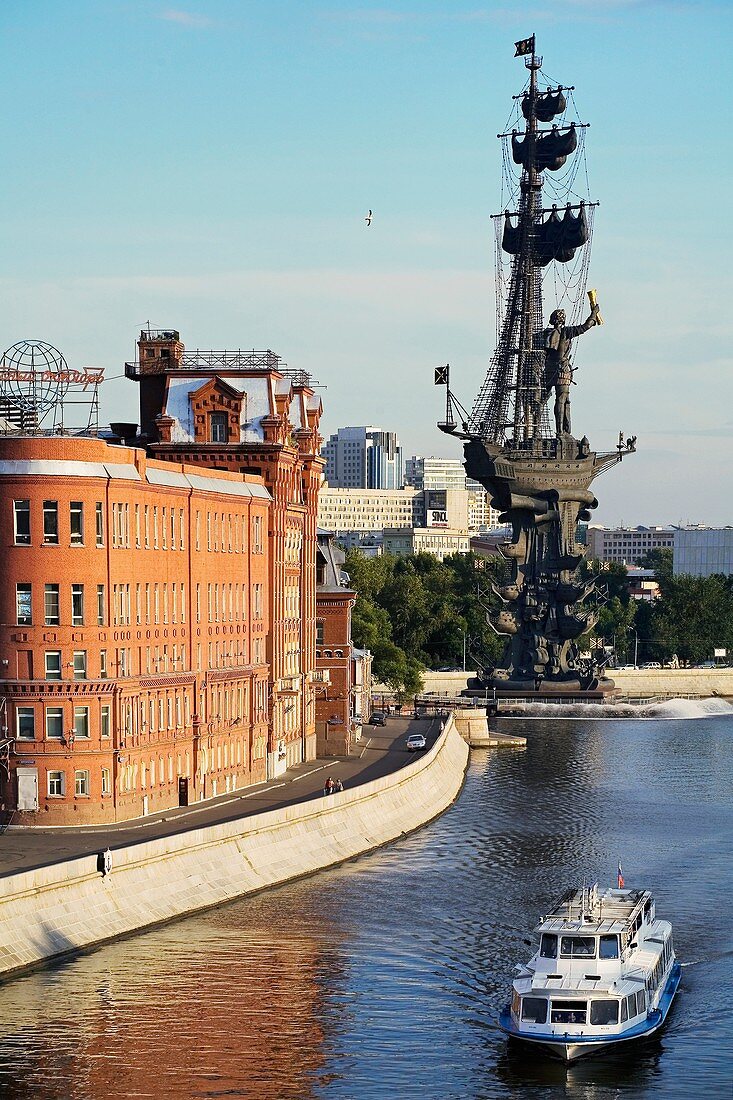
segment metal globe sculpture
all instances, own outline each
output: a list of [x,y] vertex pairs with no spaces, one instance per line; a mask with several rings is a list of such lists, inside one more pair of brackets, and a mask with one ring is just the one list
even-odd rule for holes
[[39,428],[47,421],[55,423],[69,385],[68,365],[62,353],[52,345],[44,341],[21,340],[5,351],[0,362],[0,416],[16,428],[33,430]]

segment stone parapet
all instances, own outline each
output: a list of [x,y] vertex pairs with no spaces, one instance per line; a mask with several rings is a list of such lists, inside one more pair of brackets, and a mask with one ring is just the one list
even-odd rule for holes
[[451,719],[431,750],[396,772],[321,800],[311,800],[235,821],[205,827],[112,851],[110,872],[103,877],[94,854],[4,878],[0,914],[0,974],[8,974],[154,924],[165,922],[314,872],[371,851],[430,821],[450,806],[460,792],[468,760],[468,748]]

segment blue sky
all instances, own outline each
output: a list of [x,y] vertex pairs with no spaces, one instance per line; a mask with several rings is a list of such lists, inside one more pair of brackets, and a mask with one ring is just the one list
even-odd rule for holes
[[0,345],[38,337],[59,346],[72,366],[103,365],[102,418],[137,418],[137,387],[118,377],[143,323],[179,328],[187,347],[269,347],[322,382],[325,435],[342,425],[372,423],[398,432],[408,453],[460,456],[460,448],[436,430],[444,392],[432,387],[432,366],[450,361],[455,389],[469,406],[480,385],[495,339],[492,213],[500,209],[500,132],[524,80],[524,65],[513,57],[513,42],[534,32],[549,76],[573,85],[580,113],[591,125],[587,145],[591,188],[599,201],[590,282],[597,287],[606,325],[585,336],[573,398],[574,428],[600,450],[613,447],[619,429],[638,436],[639,454],[595,483],[601,522],[733,522],[733,386],[731,370],[731,23],[731,3],[558,0],[513,4],[455,0],[366,4],[211,0],[180,4],[139,0],[5,0],[0,7],[0,126],[4,161],[0,184]]

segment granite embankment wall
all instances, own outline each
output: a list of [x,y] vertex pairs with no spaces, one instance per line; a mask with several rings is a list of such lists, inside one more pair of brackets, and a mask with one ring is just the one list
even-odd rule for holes
[[0,975],[7,975],[52,958],[309,874],[373,850],[423,825],[452,805],[462,786],[470,750],[451,720],[433,747],[401,770],[339,794],[286,807],[233,822],[202,828],[113,851],[112,870],[104,878],[97,869],[97,856],[87,856],[0,879]]
[[[614,681],[619,692],[640,695],[671,694],[709,696],[715,695],[733,697],[733,668],[714,669],[634,669],[612,670],[608,673]],[[460,672],[442,673],[428,671],[423,674],[424,692],[458,694],[465,688],[469,675]]]

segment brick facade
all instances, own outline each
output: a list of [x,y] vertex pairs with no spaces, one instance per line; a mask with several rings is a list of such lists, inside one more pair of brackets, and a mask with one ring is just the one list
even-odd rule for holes
[[242,787],[267,777],[269,645],[271,627],[269,542],[265,536],[273,504],[261,478],[148,460],[142,451],[91,438],[4,437],[0,439],[0,536],[4,565],[0,597],[0,693],[4,754],[0,760],[0,800],[16,823],[73,824],[126,819]]

